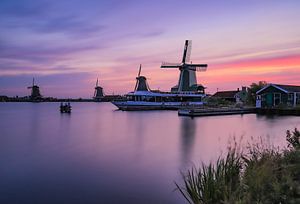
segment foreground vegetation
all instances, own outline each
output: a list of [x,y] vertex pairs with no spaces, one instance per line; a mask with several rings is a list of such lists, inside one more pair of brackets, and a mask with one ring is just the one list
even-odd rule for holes
[[293,131],[287,131],[286,139],[289,145],[282,151],[271,148],[266,148],[261,144],[251,145],[245,153],[241,153],[236,146],[230,149],[225,157],[220,157],[215,164],[203,165],[200,169],[193,168],[183,175],[184,184],[181,186],[176,183],[177,188],[189,203],[202,204],[214,204],[218,203],[229,204],[242,204],[255,203],[259,204],[300,203],[300,132],[296,129]]

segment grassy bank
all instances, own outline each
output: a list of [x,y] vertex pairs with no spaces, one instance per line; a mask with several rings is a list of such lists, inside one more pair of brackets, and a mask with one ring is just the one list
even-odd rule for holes
[[189,203],[202,204],[211,204],[222,203],[226,204],[255,203],[267,204],[284,203],[300,203],[300,132],[296,129],[293,131],[287,131],[286,138],[288,145],[284,150],[277,150],[273,148],[266,148],[261,144],[251,145],[246,152],[240,152],[236,146],[230,149],[225,157],[220,157],[215,164],[204,165],[200,168],[193,168],[182,175],[184,184],[181,186],[176,183],[177,188]]

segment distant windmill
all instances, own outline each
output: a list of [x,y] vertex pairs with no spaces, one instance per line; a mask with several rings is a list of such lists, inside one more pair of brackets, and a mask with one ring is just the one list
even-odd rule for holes
[[206,71],[207,67],[207,64],[195,64],[189,63],[190,61],[191,50],[192,44],[191,40],[186,40],[185,43],[182,61],[181,63],[169,63],[163,62],[161,66],[161,68],[177,68],[180,70],[180,74],[178,84],[170,90],[175,92],[180,91],[178,92],[187,91],[199,91],[199,90],[204,92],[204,88],[202,85],[198,85],[197,82],[196,75],[195,71]]
[[35,85],[35,79],[33,78],[32,84],[33,85],[26,88],[31,89],[31,93],[30,98],[33,100],[40,99],[42,97],[40,93],[39,86]]
[[138,75],[137,74],[136,81],[137,79],[136,84],[134,90],[135,91],[150,91],[150,89],[148,85],[147,80],[145,76],[141,76],[140,73],[141,75],[141,71],[142,65],[140,64]]
[[98,101],[100,101],[103,97],[104,96],[103,92],[103,88],[98,85],[98,77],[97,79],[94,93],[94,97],[93,98]]

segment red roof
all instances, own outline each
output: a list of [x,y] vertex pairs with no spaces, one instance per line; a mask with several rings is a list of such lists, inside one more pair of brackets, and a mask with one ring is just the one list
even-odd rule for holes
[[237,91],[219,91],[214,94],[213,97],[226,98],[235,98],[235,95],[240,91],[235,90]]

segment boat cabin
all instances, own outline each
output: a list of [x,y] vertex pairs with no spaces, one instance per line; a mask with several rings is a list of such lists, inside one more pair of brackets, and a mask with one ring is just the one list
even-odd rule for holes
[[195,94],[194,92],[188,93],[189,92],[181,93],[169,93],[171,92],[166,93],[160,92],[140,91],[136,91],[128,94],[127,93],[126,99],[129,101],[135,101],[154,102],[190,102],[194,101],[197,102],[201,102],[203,97],[204,97],[204,94]]

